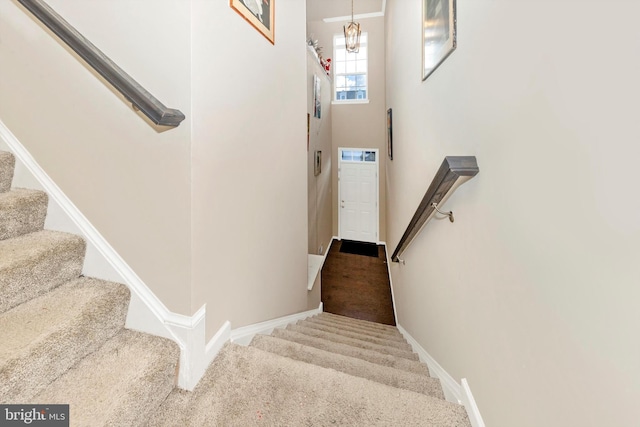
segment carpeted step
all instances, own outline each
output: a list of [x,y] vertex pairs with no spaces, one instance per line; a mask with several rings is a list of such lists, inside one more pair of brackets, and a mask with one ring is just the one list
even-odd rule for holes
[[0,240],[4,240],[10,238],[38,231],[43,229],[47,211],[48,197],[46,193],[37,190],[21,189],[15,189],[11,191],[0,193]]
[[356,358],[330,352],[312,347],[266,335],[256,335],[251,342],[250,346],[296,360],[332,369],[358,377],[367,379],[401,389],[408,390],[438,398],[444,399],[444,395],[438,379],[412,373],[376,364]]
[[391,341],[397,341],[403,343],[407,343],[404,337],[400,333],[399,331],[391,332],[383,332],[376,330],[371,330],[367,328],[363,328],[353,324],[329,321],[322,318],[311,317],[304,320],[314,323],[340,329],[346,331],[358,333],[377,338],[384,339]]
[[412,351],[411,347],[408,343],[380,338],[357,332],[349,331],[339,328],[325,325],[311,321],[303,320],[297,322],[297,324],[303,326],[341,335],[348,337],[381,345],[401,349],[407,351]]
[[320,338],[310,336],[285,329],[275,329],[271,335],[278,338],[294,342],[334,353],[357,358],[380,365],[386,366],[420,375],[430,376],[427,365],[416,361],[385,354],[375,351],[330,341]]
[[341,322],[345,322],[351,324],[374,329],[385,331],[397,332],[397,328],[395,326],[359,319],[344,316],[326,312],[323,312],[316,315],[315,317],[322,318],[328,320]]
[[371,326],[351,321],[345,317],[345,320],[332,317],[322,316],[322,313],[312,317],[312,318],[326,323],[343,327],[345,326],[362,331],[374,333],[384,335],[395,336],[399,336],[404,338],[397,328],[393,327],[390,329],[381,329],[375,326]]
[[45,230],[9,239],[0,241],[0,313],[38,296],[63,283],[77,277],[81,274],[86,245],[84,240],[78,236],[66,233]]
[[80,278],[64,284],[37,298],[24,303],[0,315],[0,388],[0,403],[23,403],[33,401],[32,397],[81,359],[101,346],[110,338],[123,328],[129,301],[129,290],[123,285],[87,278]]
[[11,187],[14,172],[15,162],[15,157],[11,153],[4,151],[0,151],[0,193],[8,191]]
[[171,340],[123,329],[99,349],[82,360],[35,397],[32,401],[51,403],[70,404],[70,415],[73,425],[82,426],[133,426],[144,425],[149,418],[174,388],[175,376],[179,353],[179,347]]
[[466,412],[462,406],[424,395],[395,388],[333,370],[289,359],[250,347],[227,344],[218,355],[193,393],[177,390],[173,391],[150,420],[148,426],[251,426],[255,425],[286,426],[430,426],[470,427]]
[[285,328],[288,330],[304,334],[310,336],[352,346],[371,350],[386,354],[405,358],[411,360],[417,361],[418,357],[415,353],[402,349],[377,344],[370,342],[348,337],[342,335],[294,324],[290,324]]

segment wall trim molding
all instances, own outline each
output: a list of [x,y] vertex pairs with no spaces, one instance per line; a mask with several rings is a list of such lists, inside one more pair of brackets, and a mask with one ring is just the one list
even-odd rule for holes
[[485,424],[480,413],[479,409],[471,392],[467,379],[461,379],[462,393],[462,401],[464,406],[467,411],[472,427],[485,427]]
[[213,361],[219,352],[225,344],[231,340],[231,325],[230,321],[225,321],[223,325],[207,344],[205,350],[206,366],[208,367]]
[[398,318],[396,305],[395,294],[393,285],[393,281],[391,271],[391,262],[390,255],[388,251],[388,247],[386,241],[378,243],[384,245],[386,258],[388,278],[389,282],[392,299],[392,303],[394,314],[394,319],[397,326],[398,324]]
[[318,308],[266,321],[249,325],[231,330],[231,341],[241,345],[248,345],[256,334],[270,334],[275,328],[283,328],[290,324],[307,318],[323,312],[323,305],[321,301]]
[[440,379],[443,390],[447,401],[460,404],[464,406],[468,414],[472,427],[485,427],[485,426],[466,379],[461,379],[462,385],[457,382],[405,329],[401,325],[397,323],[397,328],[402,334],[419,356],[421,362],[426,363],[432,376]]
[[[374,12],[358,14],[353,15],[353,20],[359,20],[371,18],[382,17],[384,16],[384,8],[387,6],[385,5],[382,6],[382,11],[378,12]],[[351,21],[352,17],[351,15],[347,16],[343,16],[327,18],[322,18],[323,22],[327,23],[336,22],[346,22]]]
[[0,119],[0,138],[16,158],[16,171],[22,167],[49,196],[48,218],[51,214],[58,217],[53,221],[57,223],[53,228],[63,231],[82,235],[87,242],[87,257],[92,257],[92,266],[83,266],[83,274],[126,284],[131,292],[131,300],[127,316],[126,327],[135,330],[175,340],[181,349],[180,362],[179,386],[186,388],[198,380],[193,375],[200,371],[202,363],[197,355],[204,352],[204,344],[201,351],[197,348],[199,340],[204,342],[204,320],[206,313],[205,305],[201,307],[193,316],[189,316],[171,312],[115,250],[41,167],[24,146]]
[[460,384],[445,370],[401,325],[397,323],[397,327],[412,347],[415,352],[419,355],[420,361],[427,364],[432,375],[440,379],[445,395],[448,401],[460,404],[462,403],[462,393]]

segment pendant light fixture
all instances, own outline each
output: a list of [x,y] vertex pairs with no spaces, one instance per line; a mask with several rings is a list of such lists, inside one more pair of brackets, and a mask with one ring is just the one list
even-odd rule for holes
[[361,31],[359,23],[354,22],[353,3],[354,0],[352,0],[352,18],[350,22],[344,26],[345,45],[347,52],[352,53],[359,53]]

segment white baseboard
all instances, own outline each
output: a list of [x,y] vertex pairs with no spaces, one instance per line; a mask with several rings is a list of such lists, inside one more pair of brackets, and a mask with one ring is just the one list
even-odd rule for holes
[[323,265],[326,258],[326,254],[322,255],[308,254],[308,286],[307,288],[310,292],[313,288],[315,283],[319,281],[319,277]]
[[213,361],[220,350],[221,350],[225,343],[231,340],[231,323],[227,320],[223,325],[207,344],[205,352],[206,362],[207,366]]
[[438,378],[441,382],[445,396],[448,401],[460,404],[462,403],[462,394],[461,387],[452,376],[447,373],[437,362],[400,324],[397,324],[397,328],[403,335],[412,347],[414,351],[419,355],[420,361],[427,364],[430,370],[431,376]]
[[231,341],[241,345],[248,345],[256,334],[269,334],[276,328],[282,328],[287,326],[289,324],[299,321],[323,312],[323,306],[322,301],[317,309],[316,309],[290,315],[275,319],[246,326],[231,330]]
[[460,404],[464,406],[468,414],[472,427],[485,427],[485,426],[466,379],[461,379],[462,385],[458,383],[401,325],[397,324],[398,329],[409,343],[415,352],[419,355],[420,361],[428,365],[431,376],[439,378],[447,401]]
[[394,315],[394,319],[397,326],[398,323],[397,312],[396,306],[395,295],[393,284],[393,281],[391,273],[391,261],[390,256],[386,242],[381,242],[381,244],[385,246],[385,250],[387,267],[388,277],[392,299],[392,303]]
[[181,349],[179,383],[181,387],[189,389],[198,379],[204,361],[204,324],[205,310],[204,306],[191,317],[171,312],[146,285],[142,280],[53,181],[4,123],[0,120],[0,146],[13,153],[16,158],[16,170],[14,176],[13,185],[17,187],[33,188],[45,191],[49,197],[49,203],[45,228],[67,232],[83,236],[87,243],[87,252],[82,274],[128,285],[131,292],[131,299],[125,327],[132,329],[172,339],[177,342]]
[[473,427],[485,427],[485,425],[481,415],[478,407],[472,394],[467,380],[465,378],[461,379],[462,393],[462,402],[468,414],[470,422]]

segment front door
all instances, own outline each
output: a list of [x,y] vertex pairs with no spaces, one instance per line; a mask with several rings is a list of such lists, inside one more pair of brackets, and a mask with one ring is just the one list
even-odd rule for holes
[[378,243],[378,150],[372,149],[355,149],[339,148],[338,158],[339,162],[338,174],[339,186],[339,237],[342,239]]

